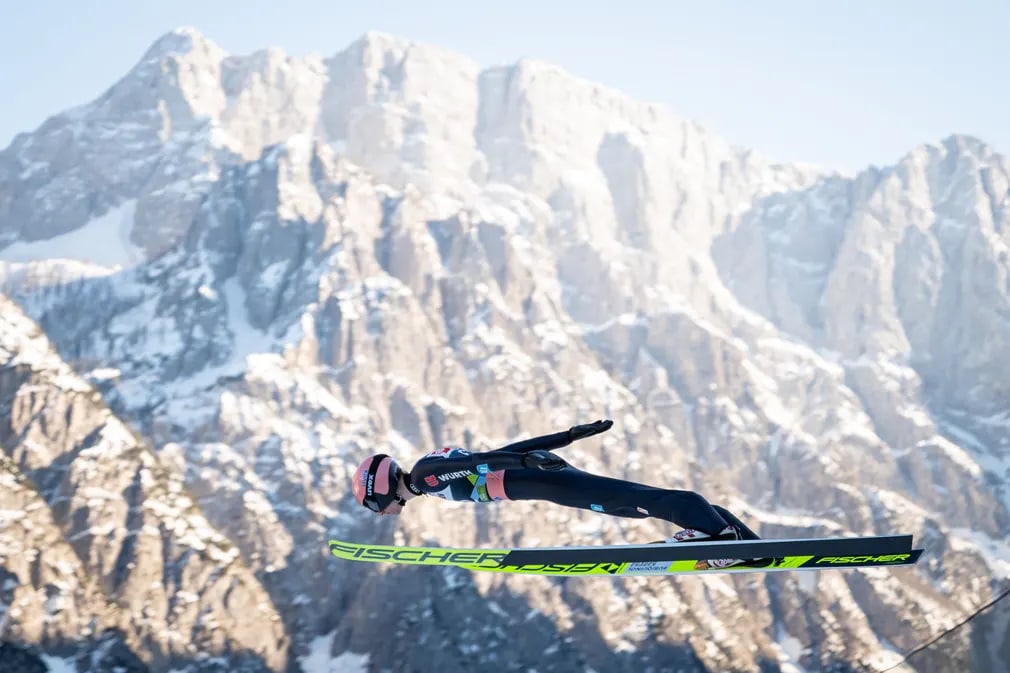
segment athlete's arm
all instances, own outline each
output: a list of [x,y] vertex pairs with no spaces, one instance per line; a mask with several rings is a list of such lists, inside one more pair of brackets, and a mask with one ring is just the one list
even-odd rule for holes
[[502,447],[499,451],[526,453],[536,450],[550,450],[564,447],[577,440],[607,431],[614,423],[610,420],[599,420],[593,423],[573,426],[568,430],[521,441]]
[[506,452],[525,453],[536,450],[550,450],[567,446],[572,440],[568,430],[524,440],[510,444],[490,453]]

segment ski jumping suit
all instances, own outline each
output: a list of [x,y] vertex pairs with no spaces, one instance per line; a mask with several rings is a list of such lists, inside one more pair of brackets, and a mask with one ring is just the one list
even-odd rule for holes
[[726,509],[711,504],[699,494],[689,491],[664,489],[588,473],[567,465],[557,471],[547,471],[523,466],[524,454],[536,450],[552,450],[572,443],[568,432],[560,432],[514,443],[492,452],[472,453],[460,448],[445,448],[428,453],[415,464],[408,477],[413,491],[454,501],[543,500],[564,506],[590,510],[619,517],[642,518],[653,517],[669,521],[683,528],[691,528],[714,536],[730,525],[736,526],[743,539],[758,539],[757,535]]

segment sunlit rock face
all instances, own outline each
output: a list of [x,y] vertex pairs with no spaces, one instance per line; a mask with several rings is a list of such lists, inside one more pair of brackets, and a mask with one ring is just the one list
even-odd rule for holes
[[[956,137],[915,149],[893,166],[846,177],[808,166],[776,165],[668,112],[534,61],[487,69],[450,52],[372,33],[331,58],[290,56],[276,49],[234,57],[189,28],[167,35],[97,101],[53,117],[0,153],[0,332],[0,662],[71,662],[78,671],[470,671],[475,660],[504,671],[853,671],[863,662],[883,667],[987,599],[1007,572],[1010,321],[1008,161],[974,138]],[[373,518],[349,497],[348,476],[367,454],[387,451],[406,463],[443,444],[479,450],[602,417],[616,420],[612,431],[562,450],[582,469],[669,487],[694,489],[734,510],[766,538],[913,533],[927,552],[916,569],[594,581],[505,577],[452,570],[349,565],[326,556],[329,538],[409,544],[522,546],[643,542],[670,536],[668,523],[617,519],[530,502],[473,505],[413,501],[399,520]],[[985,615],[938,657],[914,657],[906,670],[1002,671],[1006,616]]]

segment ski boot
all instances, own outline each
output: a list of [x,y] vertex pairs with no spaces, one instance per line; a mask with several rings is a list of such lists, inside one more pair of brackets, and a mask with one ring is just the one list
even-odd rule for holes
[[[671,538],[656,543],[672,544],[677,543],[733,541],[742,539],[736,527],[729,525],[715,536],[690,528],[679,531]],[[695,570],[707,570],[726,569],[736,567],[763,568],[773,566],[782,560],[774,558],[748,559],[722,558],[724,559],[710,559],[698,561],[695,566]]]
[[698,542],[733,541],[741,539],[739,533],[735,527],[730,525],[725,528],[714,536],[695,529],[687,528],[677,532],[673,537],[658,541],[653,542],[652,544],[666,544]]

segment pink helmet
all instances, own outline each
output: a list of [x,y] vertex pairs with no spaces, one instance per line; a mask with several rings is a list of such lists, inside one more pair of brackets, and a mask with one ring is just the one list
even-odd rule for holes
[[378,454],[370,457],[361,463],[354,474],[352,480],[353,491],[356,501],[374,512],[381,512],[395,501],[403,505],[406,501],[397,495],[397,478],[402,471],[396,462],[386,454]]

